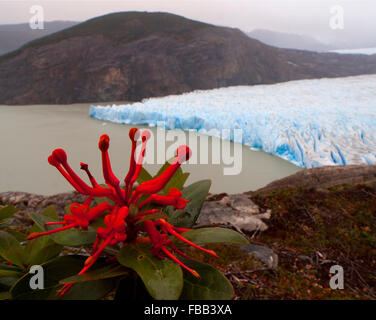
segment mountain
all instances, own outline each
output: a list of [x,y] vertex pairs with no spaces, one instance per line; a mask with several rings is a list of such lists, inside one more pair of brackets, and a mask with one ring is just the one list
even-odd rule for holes
[[28,23],[20,24],[0,25],[0,55],[13,51],[19,48],[26,43],[31,41],[48,35],[62,30],[73,26],[79,22],[65,21],[54,21],[52,22],[44,22],[44,29],[31,29]]
[[262,29],[256,29],[246,34],[250,37],[256,39],[268,45],[280,48],[285,48],[320,52],[324,52],[336,50],[344,50],[368,48],[372,48],[376,47],[376,38],[371,34],[354,26],[354,28],[347,28],[341,31],[329,29],[316,35],[315,37],[307,35],[301,35],[274,31]]
[[318,41],[314,38],[306,35],[301,35],[279,32],[262,29],[257,29],[250,32],[246,34],[253,39],[256,39],[268,45],[280,48],[286,48],[302,50],[322,52],[337,49],[336,47],[330,46],[325,44]]
[[350,56],[331,53],[321,54],[303,51],[274,48],[250,38],[237,29],[214,26],[166,13],[122,12],[98,17],[45,37],[33,41],[15,51],[0,57],[0,104],[65,104],[87,102],[138,101],[144,98],[177,94],[199,89],[211,89],[220,87],[274,83],[292,80],[343,76],[376,73],[376,56],[350,55]]

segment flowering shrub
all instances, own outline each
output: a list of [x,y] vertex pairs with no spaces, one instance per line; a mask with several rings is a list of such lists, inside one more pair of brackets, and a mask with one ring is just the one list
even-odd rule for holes
[[[142,166],[150,133],[147,129],[143,131],[133,128],[129,133],[132,145],[129,170],[122,185],[112,170],[108,151],[110,139],[107,135],[101,136],[98,145],[101,152],[103,173],[106,185],[99,185],[91,173],[87,164],[81,163],[81,168],[87,175],[91,185],[83,181],[69,165],[65,151],[61,149],[54,150],[48,160],[80,194],[87,196],[87,200],[83,204],[73,203],[67,209],[67,213],[60,222],[54,208],[48,208],[41,214],[30,214],[35,223],[32,229],[32,233],[28,235],[26,244],[20,243],[9,226],[6,231],[0,231],[0,276],[0,284],[10,289],[2,294],[7,298],[32,299],[48,299],[56,297],[70,299],[98,299],[116,291],[115,298],[137,298],[147,297],[157,299],[230,299],[232,295],[232,286],[219,271],[202,262],[191,260],[185,252],[187,245],[217,258],[216,253],[203,247],[207,243],[229,242],[246,243],[246,239],[232,230],[219,228],[193,228],[210,187],[210,181],[202,181],[183,188],[188,176],[179,166],[191,157],[191,150],[186,146],[180,146],[173,161],[164,165],[154,178]],[[27,270],[36,263],[43,266],[48,288],[36,290],[28,289],[28,282],[32,276]],[[67,255],[62,252],[63,246],[85,248],[91,244],[90,256],[83,254]],[[141,151],[137,158],[136,149],[139,140],[141,140]],[[16,211],[8,208],[6,218],[10,217]]]

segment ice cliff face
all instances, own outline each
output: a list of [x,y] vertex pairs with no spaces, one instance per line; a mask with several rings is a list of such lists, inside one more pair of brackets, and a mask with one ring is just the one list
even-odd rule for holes
[[167,129],[192,129],[209,131],[211,129],[242,129],[243,133],[242,143],[250,147],[259,149],[287,160],[299,166],[308,168],[326,165],[347,164],[376,164],[376,75],[328,79],[294,81],[275,85],[243,86],[203,91],[197,91],[181,95],[147,99],[141,102],[128,105],[91,107],[90,116],[100,119],[120,123],[155,126],[158,122],[163,121]]

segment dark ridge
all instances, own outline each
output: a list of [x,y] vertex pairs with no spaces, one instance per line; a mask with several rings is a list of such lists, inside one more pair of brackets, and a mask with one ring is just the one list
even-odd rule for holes
[[30,42],[19,49],[0,58],[0,104],[16,105],[29,104],[62,104],[125,101],[139,101],[146,98],[178,94],[195,90],[205,90],[223,87],[242,85],[269,84],[294,80],[330,77],[341,77],[376,73],[376,56],[354,55],[343,55],[332,53],[318,53],[306,51],[275,48],[250,38],[237,29],[216,26],[187,19],[183,17],[166,13],[122,12],[107,15],[92,19],[64,30]]

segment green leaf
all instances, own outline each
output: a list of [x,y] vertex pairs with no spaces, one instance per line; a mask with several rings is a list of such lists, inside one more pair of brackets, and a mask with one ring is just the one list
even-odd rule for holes
[[7,300],[11,299],[11,296],[9,292],[0,292],[0,301],[3,300]]
[[64,231],[57,233],[54,239],[54,241],[58,244],[66,246],[72,246],[72,247],[89,245],[94,243],[96,239],[96,231],[90,227],[88,231],[84,231],[79,229],[73,229]]
[[20,242],[26,241],[27,240],[27,236],[24,233],[8,228],[6,231],[12,235]]
[[137,182],[140,184],[144,182],[149,181],[153,179],[152,175],[144,168],[142,168],[139,175],[137,179]]
[[57,220],[59,219],[56,206],[54,205],[50,205],[41,212],[41,214],[52,219]]
[[57,257],[60,253],[63,247],[57,244],[48,237],[40,237],[40,238],[29,240],[26,245],[25,252],[26,257],[25,258],[26,264],[31,265],[40,265]]
[[122,266],[123,265],[116,264],[112,264],[114,265],[109,265],[102,268],[99,268],[91,270],[87,272],[82,275],[78,275],[61,280],[60,283],[65,284],[72,282],[83,282],[113,278],[126,275],[129,274],[129,269]]
[[129,209],[129,213],[130,217],[134,218],[135,217],[138,215],[139,211],[138,205],[133,203],[131,205],[130,203]]
[[233,287],[227,278],[215,268],[202,262],[185,259],[180,259],[184,264],[198,272],[201,277],[201,279],[196,278],[184,269],[184,284],[183,291],[180,298],[182,300],[231,300],[234,294]]
[[[56,218],[52,218],[39,213],[29,213],[30,218],[31,218],[38,227],[43,231],[56,229],[60,227],[62,227],[58,225],[48,226],[44,225],[48,222],[58,222],[58,219]],[[55,235],[53,234],[49,236],[52,237]]]
[[12,287],[15,282],[25,273],[23,272],[20,276],[14,277],[15,276],[10,277],[6,277],[0,278],[0,287],[4,287],[8,288]]
[[0,231],[0,256],[7,261],[8,261],[18,266],[23,267],[24,262],[22,258],[24,248],[22,247],[21,246],[16,238],[10,234],[4,231]]
[[106,226],[104,221],[104,217],[106,216],[100,216],[100,217],[96,219],[90,223],[90,227],[96,229],[99,227],[105,228]]
[[146,245],[138,245],[137,247],[130,245],[122,248],[118,255],[118,261],[123,265],[134,270],[141,278],[150,295],[155,299],[160,300],[175,300],[179,298],[183,287],[183,274],[180,266],[170,260],[164,259],[162,260],[155,257],[151,254],[150,246]]
[[8,218],[12,217],[15,213],[19,211],[19,209],[16,209],[13,205],[9,205],[2,208],[0,208],[0,220],[8,219]]
[[8,277],[12,277],[17,278],[21,276],[23,272],[22,270],[14,266],[10,266],[5,264],[0,263],[0,278]]
[[239,233],[235,231],[230,229],[224,228],[210,227],[212,228],[201,228],[188,231],[182,234],[185,238],[200,246],[203,245],[213,243],[231,243],[244,244],[248,244],[248,240],[244,236]]
[[110,292],[115,289],[117,282],[115,279],[104,279],[100,280],[83,282],[80,282],[76,284],[64,295],[63,300],[97,300],[102,298]]
[[94,200],[96,203],[98,205],[104,202],[108,202],[111,205],[115,205],[115,202],[113,200],[109,199],[106,197],[95,197]]
[[151,301],[155,301],[150,295],[140,277],[133,270],[129,270],[133,273],[126,277],[125,277],[119,281],[114,298],[115,301],[127,301],[128,303],[134,301],[140,301],[144,302]]
[[30,288],[30,280],[33,274],[27,273],[13,285],[10,291],[13,299],[19,299],[28,300],[32,299],[36,300],[41,299],[56,299],[56,291],[59,287],[59,280],[75,275],[83,268],[85,257],[69,255],[71,256],[65,256],[59,257],[47,263],[41,265],[44,271],[44,290],[34,290]]
[[[58,244],[66,246],[79,246],[88,245],[94,243],[96,237],[96,233],[94,229],[90,227],[88,231],[84,231],[79,229],[73,229],[67,230],[46,236],[44,237],[50,237]],[[31,213],[30,216],[33,221],[43,230],[52,230],[62,227],[58,225],[48,226],[45,225],[46,222],[56,222],[58,219],[53,219],[37,213]]]
[[163,191],[164,194],[168,194],[169,190],[172,188],[176,188],[177,190],[181,190],[189,177],[190,174],[188,173],[179,173],[179,169],[169,181],[164,188]]
[[166,161],[163,166],[162,166],[154,177],[151,178],[154,179],[160,176],[170,165],[173,160],[174,159],[169,159],[171,160]]
[[187,187],[182,190],[182,198],[190,201],[184,210],[176,210],[174,211],[172,207],[168,207],[166,210],[170,217],[170,222],[175,226],[185,228],[192,228],[198,218],[202,208],[203,204],[210,189],[211,184],[211,180],[204,180],[195,183]]

